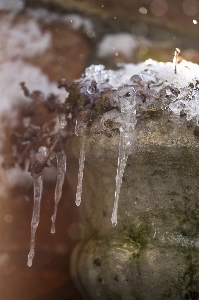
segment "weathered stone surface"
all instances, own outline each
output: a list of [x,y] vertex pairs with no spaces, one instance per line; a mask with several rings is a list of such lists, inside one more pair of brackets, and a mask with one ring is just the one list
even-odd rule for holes
[[[72,258],[72,272],[76,282],[86,299],[137,299],[141,300],[180,299],[193,299],[190,295],[199,291],[198,270],[198,224],[199,220],[198,205],[199,179],[198,175],[199,165],[198,140],[194,135],[194,127],[188,127],[185,118],[172,119],[172,115],[166,115],[153,119],[148,119],[138,122],[136,127],[137,139],[136,145],[129,157],[125,171],[121,190],[118,214],[118,223],[116,227],[111,227],[111,215],[113,206],[118,149],[118,134],[110,138],[103,136],[92,136],[87,145],[85,172],[85,180],[83,186],[83,197],[81,206],[80,219],[85,228],[83,242],[79,244]],[[78,154],[76,150],[78,141],[74,138],[73,152]]]

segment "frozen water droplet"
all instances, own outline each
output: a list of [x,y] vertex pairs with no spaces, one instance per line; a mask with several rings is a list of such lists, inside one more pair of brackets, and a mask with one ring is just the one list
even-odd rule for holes
[[[112,217],[112,227],[115,227],[117,224],[117,220],[115,222]],[[115,218],[117,219],[117,217]]]
[[66,169],[66,158],[64,150],[61,151],[56,154],[57,162],[57,170],[58,174],[57,175],[57,179],[55,191],[55,200],[54,209],[54,213],[51,218],[52,222],[51,233],[54,234],[55,232],[55,223],[56,219],[57,209],[60,199],[62,195],[62,189],[64,181]]
[[35,251],[34,253],[35,241],[35,236],[37,228],[39,223],[40,215],[40,205],[42,196],[43,186],[43,182],[42,175],[38,175],[40,176],[34,178],[34,204],[32,220],[31,225],[31,233],[30,246],[30,250],[28,256],[28,261],[27,263],[30,268],[32,265],[32,261],[34,257]]
[[83,173],[84,168],[85,154],[85,149],[86,135],[83,135],[81,138],[80,154],[79,163],[78,181],[77,187],[76,198],[76,205],[79,206],[81,202],[82,187]]
[[90,94],[94,94],[95,93],[95,89],[92,85],[88,85],[87,88],[87,92]]
[[41,163],[43,163],[43,162],[46,158],[48,154],[48,149],[46,147],[42,146],[40,147],[39,147],[38,151],[35,155],[36,160]]
[[137,83],[136,84],[140,85],[142,81],[142,77],[138,75],[133,75],[130,79],[129,83],[130,81],[130,84],[134,83],[133,84]]
[[81,120],[76,120],[75,133],[77,136],[81,136],[84,132],[86,127],[86,124],[85,123],[80,121]]
[[60,129],[65,129],[67,124],[66,117],[66,115],[64,114],[60,114],[59,117],[59,129],[62,130]]

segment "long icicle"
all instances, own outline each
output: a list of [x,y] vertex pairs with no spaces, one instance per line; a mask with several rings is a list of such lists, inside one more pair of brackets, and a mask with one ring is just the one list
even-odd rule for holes
[[54,212],[51,218],[52,222],[51,231],[52,234],[54,234],[56,230],[55,229],[55,224],[57,212],[58,205],[61,197],[62,195],[62,189],[65,177],[66,167],[66,156],[64,150],[61,151],[56,154],[57,162],[57,170],[58,174],[57,175],[57,179],[55,191],[55,197]]
[[35,251],[34,253],[35,243],[35,236],[37,228],[39,223],[40,215],[40,205],[42,196],[43,186],[43,182],[42,175],[38,175],[40,176],[34,178],[34,203],[33,214],[31,224],[31,233],[30,246],[30,250],[28,256],[28,260],[27,264],[30,268],[32,266],[32,262],[34,257]]
[[134,141],[134,133],[135,135],[134,129],[137,121],[136,118],[136,97],[134,87],[130,87],[124,86],[118,89],[119,104],[124,125],[124,129],[122,125],[120,128],[119,154],[118,159],[118,163],[116,179],[116,183],[115,198],[111,221],[112,221],[112,226],[115,227],[117,223],[117,215],[120,192],[123,176],[127,161],[130,147]]
[[75,202],[77,206],[79,206],[81,202],[82,187],[83,173],[84,168],[85,154],[85,148],[86,136],[84,133],[81,137],[80,155],[79,160],[79,165],[78,180],[76,196],[76,200]]
[[115,198],[111,221],[112,221],[112,226],[116,226],[117,222],[117,215],[119,198],[121,185],[122,184],[122,180],[128,157],[127,151],[128,141],[129,140],[128,135],[122,127],[120,127],[120,137],[119,148],[118,165],[116,179],[116,183]]

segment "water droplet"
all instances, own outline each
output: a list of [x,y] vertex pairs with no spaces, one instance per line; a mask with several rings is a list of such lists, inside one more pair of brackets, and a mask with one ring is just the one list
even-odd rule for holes
[[90,94],[94,94],[95,93],[95,89],[92,85],[88,85],[90,86],[87,86],[87,92]]

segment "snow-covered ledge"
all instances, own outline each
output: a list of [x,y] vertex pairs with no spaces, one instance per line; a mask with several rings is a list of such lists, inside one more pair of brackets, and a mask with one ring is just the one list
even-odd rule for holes
[[[74,280],[86,299],[158,300],[163,299],[194,299],[199,293],[199,281],[198,277],[199,265],[199,236],[198,232],[199,218],[198,196],[199,192],[199,143],[198,136],[199,100],[199,66],[185,61],[177,65],[170,63],[158,63],[151,60],[137,65],[121,65],[117,71],[106,70],[100,65],[86,69],[85,74],[69,88],[69,95],[66,101],[66,110],[61,112],[59,134],[64,137],[66,125],[73,119],[74,136],[67,140],[65,153],[58,151],[57,158],[59,173],[55,196],[55,213],[52,219],[54,225],[57,206],[61,196],[61,190],[65,169],[65,154],[67,159],[66,171],[76,194],[76,203],[79,207],[82,236],[82,240],[77,246],[71,258],[71,270]],[[45,148],[41,148],[33,159],[48,162],[51,158],[47,153]],[[35,176],[37,192],[37,203],[41,201],[42,184],[41,175]],[[33,224],[38,225],[39,211],[36,212]],[[73,171],[79,162],[79,174]],[[72,119],[75,108],[79,112]],[[32,227],[32,240],[36,229]],[[29,256],[30,266],[33,257]],[[69,106],[74,108],[68,113]],[[34,245],[32,247],[34,257]]]

